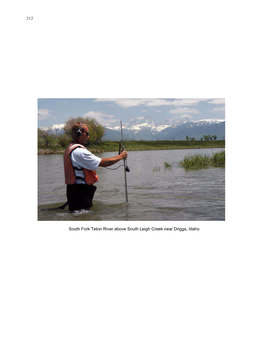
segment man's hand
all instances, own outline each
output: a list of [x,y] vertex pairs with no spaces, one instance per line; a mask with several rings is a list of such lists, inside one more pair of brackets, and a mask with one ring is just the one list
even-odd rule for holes
[[118,155],[114,157],[101,159],[101,161],[99,165],[99,166],[104,167],[108,167],[118,162],[119,161],[123,160],[121,159],[126,159],[127,157],[127,153],[128,152],[124,151],[122,152]]
[[126,151],[122,151],[120,154],[120,155],[122,159],[126,159],[127,157],[127,152]]

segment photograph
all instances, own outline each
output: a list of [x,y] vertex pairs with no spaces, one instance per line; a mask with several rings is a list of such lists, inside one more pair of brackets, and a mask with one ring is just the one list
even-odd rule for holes
[[97,98],[91,99],[48,99],[40,98],[38,102],[38,220],[48,220],[136,221],[225,221],[225,99],[220,98],[194,99],[170,98],[138,99],[134,98],[110,99]]
[[2,212],[0,246],[1,261],[0,306],[1,321],[0,340],[9,341],[263,341],[264,276],[262,271],[264,258],[261,196],[263,192],[262,147],[264,54],[263,41],[264,22],[261,2],[215,1],[106,1],[78,0],[74,2],[52,1],[38,2],[26,1],[1,2],[1,102],[3,146],[2,150]]

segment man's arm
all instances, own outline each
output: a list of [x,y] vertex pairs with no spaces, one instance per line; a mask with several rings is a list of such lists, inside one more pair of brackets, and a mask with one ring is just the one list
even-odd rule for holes
[[114,164],[123,159],[126,159],[127,157],[127,153],[128,152],[124,151],[122,153],[114,157],[101,159],[101,161],[99,165],[99,166],[104,167],[108,167]]

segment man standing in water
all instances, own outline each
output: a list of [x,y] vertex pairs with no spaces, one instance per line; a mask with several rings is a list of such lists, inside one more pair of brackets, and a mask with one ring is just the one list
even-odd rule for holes
[[96,173],[97,166],[106,167],[111,166],[119,161],[127,158],[127,153],[125,150],[115,157],[102,159],[94,155],[85,148],[88,142],[89,136],[89,126],[78,122],[72,126],[72,132],[73,140],[64,152],[64,164],[65,182],[67,185],[67,197],[69,210],[72,211],[83,209],[89,210],[92,205],[92,200],[97,187],[93,184],[99,180],[99,179]]

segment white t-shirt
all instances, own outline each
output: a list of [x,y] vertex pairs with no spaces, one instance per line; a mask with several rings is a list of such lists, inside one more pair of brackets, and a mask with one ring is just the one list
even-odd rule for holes
[[[102,159],[96,156],[86,149],[82,148],[77,148],[71,153],[70,157],[73,167],[81,168],[85,168],[89,170],[95,171],[98,167]],[[84,174],[83,170],[77,171],[79,170],[74,169],[75,175],[76,176],[81,177],[84,179]],[[79,179],[76,179],[75,183],[78,184],[86,184],[85,180]]]

